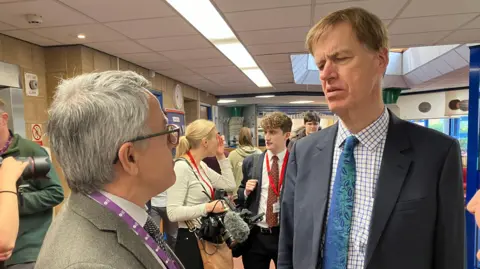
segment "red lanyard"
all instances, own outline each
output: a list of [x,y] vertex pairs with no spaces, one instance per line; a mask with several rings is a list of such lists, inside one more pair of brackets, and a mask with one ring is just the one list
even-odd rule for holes
[[271,175],[270,170],[270,166],[268,152],[266,155],[266,161],[267,171],[270,183],[270,185],[275,194],[276,194],[278,198],[280,195],[281,186],[282,186],[284,178],[286,166],[288,161],[289,153],[287,150],[283,161],[281,172],[279,176],[279,179],[278,186],[275,186],[274,181]]
[[200,172],[200,171],[190,151],[188,151],[187,154],[191,162],[194,166],[203,182],[207,185],[211,193],[211,197],[213,200],[214,195],[214,191],[212,186],[205,180]]

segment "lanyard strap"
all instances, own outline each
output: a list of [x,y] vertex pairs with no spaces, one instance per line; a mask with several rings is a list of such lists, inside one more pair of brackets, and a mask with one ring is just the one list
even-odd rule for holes
[[270,184],[271,187],[277,197],[281,196],[280,195],[281,186],[282,186],[284,178],[286,167],[286,165],[288,161],[289,156],[289,152],[287,150],[283,161],[281,172],[279,176],[279,179],[278,186],[275,186],[275,183],[273,177],[271,176],[270,169],[270,165],[268,153],[266,153],[266,159],[267,173],[269,178]]
[[99,192],[94,192],[88,196],[101,205],[113,212],[117,214],[123,221],[129,225],[133,230],[156,254],[164,263],[168,269],[177,269],[182,268],[177,265],[175,261],[170,258],[167,254],[165,250],[162,249],[140,224],[135,221],[131,216],[118,205],[101,193]]
[[210,191],[210,198],[213,199],[214,197],[214,191],[212,186],[205,180],[200,172],[200,171],[190,151],[188,151],[187,154],[189,158],[191,163],[192,163],[199,175],[201,179],[208,187]]

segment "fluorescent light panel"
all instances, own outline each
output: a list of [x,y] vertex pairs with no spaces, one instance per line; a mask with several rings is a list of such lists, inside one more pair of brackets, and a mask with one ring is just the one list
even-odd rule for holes
[[260,96],[256,96],[256,98],[272,98],[276,96],[274,95],[258,95]]
[[259,87],[272,87],[270,82],[257,65],[252,57],[243,45],[238,39],[228,25],[209,0],[167,0],[168,3],[175,9],[188,21],[203,35],[211,42],[229,59],[240,69]]
[[232,103],[236,102],[236,100],[226,99],[220,99],[222,100],[218,100],[217,103],[224,104],[228,103]]
[[289,102],[292,104],[303,104],[312,103],[315,101],[305,100],[301,100],[299,101],[295,101]]

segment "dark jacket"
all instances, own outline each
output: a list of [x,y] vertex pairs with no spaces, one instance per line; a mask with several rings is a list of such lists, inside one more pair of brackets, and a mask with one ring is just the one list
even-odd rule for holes
[[290,139],[287,146],[288,151],[291,151],[292,148],[294,143],[302,138],[307,136],[305,128],[301,129],[300,129],[295,136]]
[[[23,200],[23,205],[19,207],[20,223],[18,235],[12,257],[7,261],[7,265],[27,263],[36,261],[45,236],[52,221],[54,207],[62,202],[64,198],[64,193],[57,174],[55,170],[52,166],[47,178],[34,179],[24,178],[19,179],[19,185],[22,186]],[[13,140],[8,149],[1,157],[5,158],[10,156],[17,157],[49,156],[46,150],[32,141],[23,138],[15,134]]]

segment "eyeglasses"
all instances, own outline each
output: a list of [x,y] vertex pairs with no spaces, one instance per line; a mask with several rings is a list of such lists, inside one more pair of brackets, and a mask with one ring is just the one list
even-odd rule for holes
[[[168,124],[166,130],[161,132],[160,132],[142,136],[139,136],[133,139],[123,142],[125,143],[132,142],[136,142],[147,139],[164,135],[168,135],[167,139],[168,143],[172,145],[173,146],[177,146],[179,142],[180,132],[180,127],[173,124]],[[113,163],[117,163],[119,159],[118,155],[118,151],[117,150],[117,155]]]

